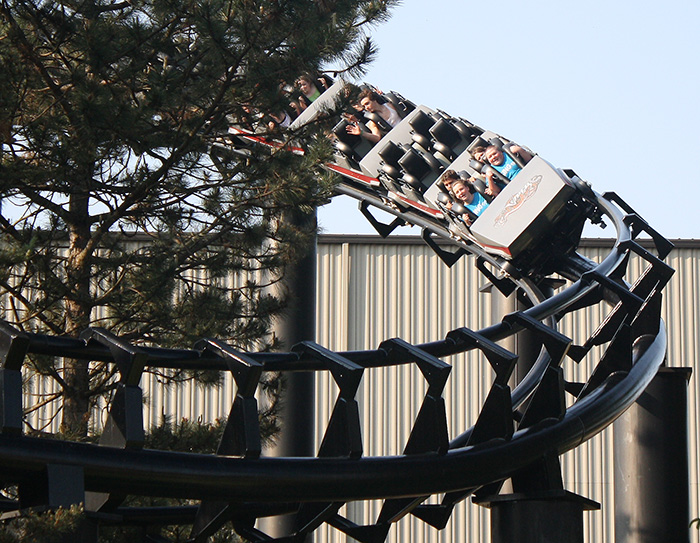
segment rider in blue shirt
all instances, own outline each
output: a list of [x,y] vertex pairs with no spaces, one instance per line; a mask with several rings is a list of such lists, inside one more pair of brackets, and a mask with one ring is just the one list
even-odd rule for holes
[[[510,180],[512,180],[521,170],[520,166],[508,155],[495,145],[489,145],[484,152],[484,157],[492,167]],[[530,162],[532,155],[521,147],[516,145],[512,145],[509,150],[520,157],[524,163]],[[492,171],[487,171],[486,176],[488,183],[487,193],[491,194],[495,196],[501,190],[496,185]]]
[[499,151],[503,158],[499,164],[492,164],[493,168],[494,168],[506,177],[512,180],[521,170],[520,166],[514,161],[511,157],[504,153]]
[[[489,205],[485,198],[472,187],[468,187],[466,183],[462,180],[457,180],[452,183],[452,191],[455,197],[472,213],[478,218]],[[471,224],[471,218],[466,223]]]

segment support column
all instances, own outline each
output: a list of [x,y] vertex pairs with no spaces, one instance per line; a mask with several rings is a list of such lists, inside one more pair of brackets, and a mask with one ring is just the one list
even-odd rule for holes
[[583,534],[583,511],[599,509],[599,503],[566,491],[546,491],[541,493],[511,494],[493,496],[479,503],[491,509],[491,543],[584,543]]
[[615,543],[689,543],[689,481],[687,388],[692,368],[669,368],[663,367],[634,405],[614,423],[614,447],[615,469],[614,489],[615,503]]
[[[289,350],[300,341],[315,341],[317,238],[315,233],[303,257],[285,271],[285,278],[279,286],[281,292],[289,298],[289,304],[284,314],[276,320],[273,328],[276,338],[280,341],[282,350]],[[277,441],[276,456],[314,456],[314,376],[313,372],[287,372],[285,376],[286,385],[283,397],[282,420],[282,430]],[[292,213],[284,219],[301,228],[315,232],[317,223],[316,213],[308,214]]]
[[[510,384],[512,389],[527,375],[534,364],[540,352],[542,343],[533,332],[524,330],[499,342],[501,346],[513,352],[518,354],[519,359]],[[492,321],[500,320],[507,314],[528,309],[532,304],[525,303],[523,293],[517,290],[506,296],[491,284],[482,290],[491,294]],[[553,289],[548,285],[538,285],[548,298],[553,294]]]
[[[494,494],[474,497],[474,503],[490,508],[491,543],[584,543],[583,512],[601,508],[597,502],[564,490],[558,458],[555,452],[516,473],[499,488],[489,488]],[[552,366],[539,389],[520,410],[527,413],[521,423],[527,426],[545,417],[556,416],[565,409],[563,402],[563,382],[560,370]],[[518,354],[518,363],[511,379],[511,386],[516,387],[533,367],[543,346],[543,338],[534,330],[529,328],[518,333],[517,338],[510,337],[502,346]],[[528,305],[518,292],[505,299],[494,292],[494,301],[502,313],[526,310]],[[545,283],[539,286],[548,297],[553,293],[553,284]],[[555,346],[549,343],[547,349],[550,355],[556,355]],[[561,405],[557,408],[559,393]]]
[[[283,375],[284,383],[280,416],[281,422],[281,431],[273,448],[265,452],[265,456],[280,457],[307,457],[315,455],[314,444],[315,389],[313,372],[288,372]],[[276,321],[273,330],[283,350],[289,350],[296,344],[302,341],[315,339],[317,240],[315,234],[304,257],[293,266],[285,269],[285,278],[278,287],[289,297],[289,304],[285,314]],[[263,519],[260,523],[261,530],[273,537],[283,537],[294,532],[294,517],[289,515]],[[298,227],[316,231],[316,212],[305,215],[295,212],[288,213],[284,219]]]

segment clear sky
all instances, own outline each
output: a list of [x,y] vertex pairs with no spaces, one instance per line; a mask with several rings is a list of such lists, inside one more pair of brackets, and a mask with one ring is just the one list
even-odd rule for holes
[[[364,79],[385,91],[395,90],[414,102],[464,118],[530,148],[557,167],[573,169],[598,192],[615,191],[654,227],[669,238],[700,238],[700,163],[700,121],[700,4],[697,0],[637,1],[593,0],[573,2],[549,0],[478,2],[463,0],[407,0],[394,11],[390,21],[373,29],[372,36],[380,51]],[[341,196],[318,211],[324,233],[376,233],[349,198]],[[609,231],[588,227],[584,235],[606,237]],[[401,229],[401,233],[418,235],[418,229]]]

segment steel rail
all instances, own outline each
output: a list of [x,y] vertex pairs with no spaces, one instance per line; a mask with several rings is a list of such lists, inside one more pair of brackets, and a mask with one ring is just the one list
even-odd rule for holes
[[[497,440],[474,446],[463,446],[469,430],[451,442],[451,451],[443,455],[431,454],[388,457],[363,457],[358,459],[318,458],[262,458],[254,459],[193,455],[150,450],[132,451],[84,444],[43,440],[39,448],[35,438],[0,435],[0,473],[14,482],[30,478],[49,464],[80,464],[84,471],[86,490],[249,502],[278,502],[283,495],[285,501],[345,501],[361,499],[411,497],[476,487],[503,478],[534,461],[547,451],[556,450],[560,453],[575,447],[602,429],[634,402],[661,364],[665,347],[665,333],[661,326],[659,333],[639,357],[629,375],[614,383],[610,381],[569,408],[561,421],[541,424],[515,433],[511,440]],[[548,300],[527,280],[513,279],[537,303],[524,313],[538,320],[548,319],[572,306],[598,286],[593,282],[579,281]],[[600,196],[598,202],[615,224],[618,235],[614,249],[595,269],[606,275],[617,269],[625,257],[624,242],[633,239],[621,212]],[[513,392],[514,406],[525,400],[537,386],[550,361],[546,355],[541,355],[534,367]],[[316,370],[294,352],[274,356],[264,364],[289,370],[296,366]],[[417,346],[430,354],[444,356],[464,351],[448,339]],[[494,342],[516,332],[516,327],[503,321],[478,332]],[[341,353],[348,358],[359,361],[382,356],[379,350]],[[450,236],[445,228],[428,220],[415,222],[441,236]],[[161,363],[165,361],[164,351],[154,350],[153,354]],[[175,358],[193,353],[184,350],[172,353]],[[104,353],[90,352],[104,359]]]
[[79,443],[0,435],[0,475],[16,482],[29,481],[48,464],[79,465],[83,468],[86,490],[102,492],[125,492],[130,494],[202,499],[220,499],[232,502],[279,502],[283,495],[285,502],[344,501],[364,499],[413,497],[473,488],[504,478],[535,461],[548,451],[556,450],[560,454],[576,447],[608,425],[633,403],[656,373],[665,353],[666,338],[663,325],[638,354],[632,369],[626,376],[612,377],[592,393],[570,407],[561,421],[546,421],[515,433],[511,440],[497,440],[451,450],[444,455],[431,454],[351,459],[323,458],[267,458],[249,459],[147,450],[130,451]]

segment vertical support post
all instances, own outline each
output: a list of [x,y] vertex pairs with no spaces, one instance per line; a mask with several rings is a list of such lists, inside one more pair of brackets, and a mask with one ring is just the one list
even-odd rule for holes
[[[517,295],[513,292],[507,297],[492,285],[488,285],[483,291],[490,293],[491,297],[491,308],[492,316],[491,321],[496,322],[501,321],[505,316],[518,310]],[[500,342],[499,345],[512,352],[516,352],[516,336],[512,335]]]
[[85,502],[84,475],[82,467],[76,466],[53,464],[47,464],[42,472],[37,475],[33,481],[18,485],[19,503],[22,509],[33,507],[47,507],[52,508],[63,507],[68,508],[72,505]]
[[28,348],[29,341],[26,335],[4,321],[0,321],[0,433],[7,435],[20,435],[22,431],[22,378],[21,371]]
[[564,491],[549,491],[549,492],[521,494],[497,495],[480,504],[491,508],[491,543],[584,543],[583,530],[583,512],[587,510],[598,509],[600,504],[581,496]]
[[614,447],[615,469],[614,489],[615,503],[615,542],[620,543],[687,543],[689,539],[689,479],[687,387],[692,368],[672,368],[662,367],[645,391],[633,406],[614,423]]
[[[492,543],[584,543],[583,511],[600,509],[597,502],[564,490],[557,455],[554,453],[513,475],[512,479],[501,484],[486,486],[474,496],[474,502],[490,509]],[[558,417],[565,412],[563,380],[559,364],[571,340],[553,331],[545,337],[538,333],[539,322],[529,322],[523,313],[514,313],[527,308],[518,296],[511,296],[511,313],[504,318],[508,322],[520,322],[526,329],[518,333],[517,338],[510,338],[508,347],[518,355],[518,362],[511,379],[513,386],[517,385],[533,367],[543,346],[551,357],[549,372],[540,385],[540,389],[530,398],[526,407],[520,407],[524,414],[519,427],[529,426],[547,416]],[[551,296],[553,288],[550,283],[543,283],[539,286],[546,295]],[[496,298],[493,302],[500,303],[498,309],[508,309],[508,299]]]
[[[515,347],[513,351],[517,353],[519,361],[515,368],[513,386],[521,381],[533,367],[538,357],[542,347],[542,342],[534,332],[525,330],[517,334]],[[530,308],[531,304],[524,302],[525,298],[524,294],[518,289],[515,293],[514,299],[515,306],[514,311],[523,311]],[[554,292],[552,285],[544,281],[537,285],[543,294],[548,298],[552,296]]]
[[[285,350],[290,350],[294,345],[303,341],[315,341],[316,270],[317,240],[315,233],[317,225],[316,210],[312,214],[303,214],[298,211],[289,212],[283,219],[295,227],[307,229],[314,232],[313,239],[304,256],[294,265],[285,269],[285,278],[279,286],[281,293],[287,296],[289,300],[287,311],[274,325],[274,332]],[[267,456],[284,457],[297,457],[314,456],[314,405],[315,393],[314,376],[312,372],[289,372],[282,376],[285,380],[282,393],[281,430],[275,447],[267,452]],[[292,533],[295,528],[295,520],[292,514],[265,519],[261,523],[262,530],[274,537],[283,537]]]
[[[513,373],[511,384],[513,388],[525,377],[532,367],[539,354],[542,344],[535,334],[526,329],[501,341],[499,345],[510,351],[518,354],[518,362]],[[491,294],[493,321],[502,319],[507,315],[530,307],[522,302],[522,292],[516,291],[505,297],[500,291],[492,286],[490,286],[483,290]],[[547,296],[551,296],[553,290],[547,285],[540,285],[541,289],[546,292]]]
[[[508,337],[498,344],[504,348],[518,355],[518,360],[509,380],[510,391],[526,376],[536,361],[541,345],[535,334],[527,330],[523,330],[517,334]],[[508,315],[526,309],[522,301],[520,293],[516,290],[506,296],[492,285],[485,290],[491,293],[492,321],[502,320]],[[502,493],[508,493],[513,491],[511,480],[506,480],[498,485]]]

